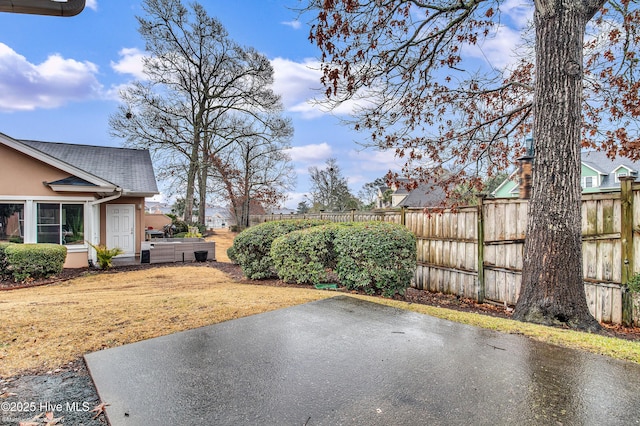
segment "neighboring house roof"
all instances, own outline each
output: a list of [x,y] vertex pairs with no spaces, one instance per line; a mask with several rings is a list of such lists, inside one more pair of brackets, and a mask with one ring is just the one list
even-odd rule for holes
[[582,164],[594,170],[602,175],[602,180],[600,184],[600,188],[610,188],[619,187],[619,183],[615,181],[615,173],[619,168],[623,166],[631,172],[630,176],[635,176],[637,182],[639,179],[638,172],[640,169],[640,163],[631,160],[625,157],[621,157],[619,156],[612,160],[613,159],[608,158],[605,152],[591,151],[582,153]]
[[[49,157],[62,162],[87,174],[122,189],[124,194],[131,195],[150,196],[158,194],[158,190],[149,151],[136,149],[96,146],[35,141],[31,140],[20,140],[19,142],[44,154]],[[48,184],[79,185],[81,181],[85,181],[84,185],[101,185],[97,182],[85,176],[78,176],[64,183],[52,182]]]
[[[607,156],[605,152],[595,151],[585,151],[581,153],[581,164],[600,175],[600,182],[596,189],[600,190],[616,188],[620,187],[619,182],[616,182],[616,173],[622,166],[629,171],[629,176],[634,176],[636,181],[640,181],[640,163],[627,158],[619,156],[612,160]],[[518,196],[518,179],[517,175],[518,171],[516,168],[493,192],[494,196],[505,189],[509,190],[509,195]]]
[[282,214],[284,215],[293,214],[297,211],[296,210],[284,207],[282,208],[276,208],[270,209],[265,213],[268,214],[273,214],[275,215]]
[[396,206],[403,207],[435,207],[441,205],[446,198],[446,193],[440,186],[427,183],[422,183],[415,189],[409,191],[404,187],[399,188],[395,193],[407,193],[407,196]]
[[[390,207],[433,207],[440,206],[446,198],[446,194],[442,187],[432,183],[426,182],[420,183],[417,188],[409,190],[405,185],[411,182],[409,179],[400,179],[393,186],[393,191],[391,195],[391,200]],[[386,187],[379,187],[379,198],[390,188]]]

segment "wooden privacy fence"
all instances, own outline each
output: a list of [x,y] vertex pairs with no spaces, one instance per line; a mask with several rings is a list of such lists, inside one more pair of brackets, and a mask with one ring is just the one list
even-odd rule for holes
[[[482,199],[477,206],[460,208],[456,211],[426,211],[421,208],[364,212],[321,213],[301,215],[271,215],[251,216],[252,225],[266,221],[296,218],[314,218],[340,222],[377,220],[405,225],[417,238],[417,268],[412,286],[429,291],[454,294],[480,301],[488,300],[502,304],[515,305],[520,291],[524,244],[527,222],[527,201],[518,199]],[[583,253],[583,268],[586,297],[591,312],[598,321],[611,323],[640,324],[640,296],[625,291],[625,285],[634,274],[640,271],[640,184],[634,184],[632,179],[622,179],[622,191],[583,195],[582,205]]]

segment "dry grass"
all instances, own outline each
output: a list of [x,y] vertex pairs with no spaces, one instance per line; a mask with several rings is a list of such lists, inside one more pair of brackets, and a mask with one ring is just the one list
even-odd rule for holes
[[227,250],[233,243],[234,238],[238,234],[225,229],[216,229],[213,235],[207,237],[205,240],[209,242],[214,240],[215,244],[216,260],[219,262],[230,262],[230,261],[227,255]]
[[[58,368],[88,352],[124,344],[329,297],[336,294],[308,289],[239,284],[222,272],[214,268],[190,266],[166,266],[146,270],[89,276],[50,286],[0,292],[0,310],[2,317],[0,324],[0,377],[7,377],[30,371],[44,371]],[[640,363],[640,343],[607,337],[545,327],[482,315],[461,312],[430,306],[355,295],[371,301],[434,316],[453,321],[509,333],[523,334],[541,341],[598,353],[624,360]],[[216,241],[216,257],[218,261],[228,261],[225,250],[232,244],[235,234],[222,229],[207,239]]]
[[306,289],[239,284],[230,279],[227,275],[213,268],[201,267],[161,267],[147,270],[104,275],[89,276],[50,286],[0,292],[0,309],[3,318],[0,324],[0,377],[7,377],[29,371],[44,371],[57,368],[89,352],[207,325],[329,297],[333,294]]

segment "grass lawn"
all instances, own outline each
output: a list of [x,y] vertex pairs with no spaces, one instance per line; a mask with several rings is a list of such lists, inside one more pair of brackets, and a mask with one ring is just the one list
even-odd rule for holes
[[[151,269],[111,274],[95,274],[53,285],[0,292],[0,377],[4,378],[23,373],[53,370],[90,352],[259,313],[333,296],[337,293],[302,288],[241,284],[217,269],[200,266],[161,266]],[[369,300],[476,326],[512,333],[522,334],[547,342],[603,354],[621,359],[640,363],[640,342],[538,326],[483,315],[464,313],[436,307],[368,297]],[[216,257],[218,261],[227,261],[226,250],[233,238],[233,233],[219,232],[212,237],[216,242]]]

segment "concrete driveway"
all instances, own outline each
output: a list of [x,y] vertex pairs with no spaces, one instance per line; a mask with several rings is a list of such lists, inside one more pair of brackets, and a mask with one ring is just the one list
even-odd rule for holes
[[101,399],[109,405],[106,411],[111,425],[522,425],[640,425],[640,365],[612,360],[604,357],[536,342],[522,336],[502,334],[368,302],[346,296],[337,297],[270,312],[89,354],[85,358]]

